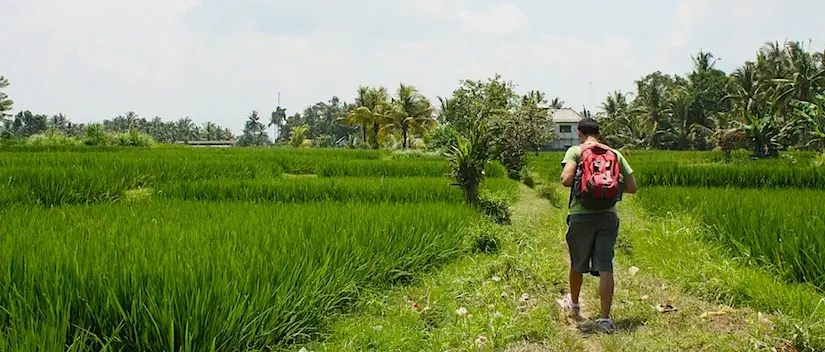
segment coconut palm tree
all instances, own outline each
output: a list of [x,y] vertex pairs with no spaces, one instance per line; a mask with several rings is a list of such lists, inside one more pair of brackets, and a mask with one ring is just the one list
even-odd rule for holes
[[399,85],[397,92],[397,97],[393,99],[387,111],[387,118],[383,126],[381,131],[384,135],[400,133],[402,138],[402,148],[407,150],[408,146],[409,134],[414,133],[420,135],[435,126],[436,122],[433,118],[433,108],[429,100],[425,97],[413,86],[405,85],[403,83]]
[[554,97],[550,102],[549,104],[551,109],[561,109],[565,107],[565,102],[559,99],[561,98],[557,97]]
[[358,90],[358,94],[355,100],[355,108],[341,120],[347,124],[360,126],[363,137],[363,141],[367,142],[369,132],[369,142],[375,150],[379,147],[379,133],[382,125],[387,119],[390,112],[390,105],[387,99],[388,95],[385,87],[380,87],[376,88],[372,87],[361,86]]

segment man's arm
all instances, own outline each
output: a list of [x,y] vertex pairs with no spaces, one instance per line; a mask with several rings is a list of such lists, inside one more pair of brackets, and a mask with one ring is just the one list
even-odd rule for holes
[[565,162],[563,170],[561,177],[561,181],[564,187],[570,187],[573,185],[577,166],[575,162]]
[[574,147],[570,147],[566,152],[564,157],[562,161],[563,169],[561,176],[561,181],[564,187],[572,187],[575,177],[578,162],[576,154]]
[[634,194],[638,191],[638,186],[632,173],[631,173],[624,177],[624,188],[623,192],[625,193]]
[[635,179],[633,175],[633,170],[626,158],[622,154],[621,159],[621,165],[622,175],[624,186],[623,193],[634,194],[638,191],[638,186]]

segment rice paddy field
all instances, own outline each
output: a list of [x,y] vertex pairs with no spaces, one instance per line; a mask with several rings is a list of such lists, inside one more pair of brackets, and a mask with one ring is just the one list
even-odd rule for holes
[[[361,150],[208,148],[173,148],[133,149],[77,147],[59,148],[0,148],[0,351],[268,351],[315,338],[366,291],[406,283],[417,275],[435,269],[471,249],[473,227],[485,220],[477,210],[465,205],[461,191],[445,176],[450,166],[438,155]],[[821,293],[825,286],[825,170],[810,163],[814,154],[786,153],[780,159],[754,162],[739,152],[729,162],[716,152],[644,152],[625,152],[643,189],[633,198],[651,218],[687,214],[704,225],[703,240],[725,247],[731,256],[791,283],[810,286]],[[515,200],[520,189],[499,164],[489,166],[483,189]],[[554,182],[561,171],[562,152],[530,155],[530,170]]]
[[[461,191],[445,176],[449,164],[437,156],[409,157],[378,151],[243,149],[20,149],[0,149],[0,351],[202,351],[267,350],[316,336],[336,313],[346,309],[364,289],[405,282],[417,273],[435,268],[469,248],[469,227],[482,219],[478,211],[464,204]],[[513,197],[518,184],[504,178],[505,171],[498,165],[490,166],[484,189]]]

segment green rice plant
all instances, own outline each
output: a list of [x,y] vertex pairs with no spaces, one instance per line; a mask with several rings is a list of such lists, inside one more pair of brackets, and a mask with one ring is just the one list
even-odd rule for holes
[[743,258],[752,264],[768,268],[782,276],[785,280],[795,282],[806,282],[825,290],[825,236],[825,204],[822,200],[825,195],[825,191],[813,190],[731,189],[703,189],[697,188],[655,187],[646,189],[637,195],[639,201],[648,208],[660,213],[675,212],[685,212],[696,216],[709,227],[710,239],[724,244],[734,256]]
[[787,165],[765,164],[756,162],[748,164],[709,164],[643,163],[633,166],[638,184],[649,186],[723,187],[750,188],[810,188],[825,189],[825,169],[803,165],[792,167]]
[[[416,203],[438,202],[459,203],[464,200],[460,190],[450,186],[450,181],[446,178],[365,178],[343,177],[341,178],[307,178],[236,180],[208,180],[192,182],[176,182],[164,184],[157,187],[156,192],[165,198],[204,201],[242,201],[265,202],[315,202],[322,201]],[[505,179],[492,179],[485,183],[483,188],[488,191],[511,196],[517,192],[517,184]]]
[[443,160],[420,161],[392,160],[369,161],[359,160],[350,160],[348,161],[330,161],[318,166],[317,171],[318,176],[327,177],[356,176],[361,177],[441,177],[447,174],[449,170],[449,165]]
[[405,280],[416,273],[442,263],[467,248],[465,229],[480,218],[473,208],[452,204],[365,204],[322,202],[309,204],[223,203],[155,200],[150,202],[52,208],[7,208],[0,211],[0,290],[0,351],[41,351],[72,350],[186,351],[265,350],[317,335],[335,313],[347,308],[362,288]]

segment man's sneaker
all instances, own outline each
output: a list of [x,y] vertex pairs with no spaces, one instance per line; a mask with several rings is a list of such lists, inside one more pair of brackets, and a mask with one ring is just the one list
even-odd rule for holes
[[601,332],[610,334],[617,330],[617,328],[612,319],[608,318],[607,319],[603,318],[601,318],[596,321],[598,328],[599,331]]
[[570,317],[579,317],[581,308],[579,303],[573,304],[571,295],[568,293],[563,297],[562,304],[562,308],[565,309]]

